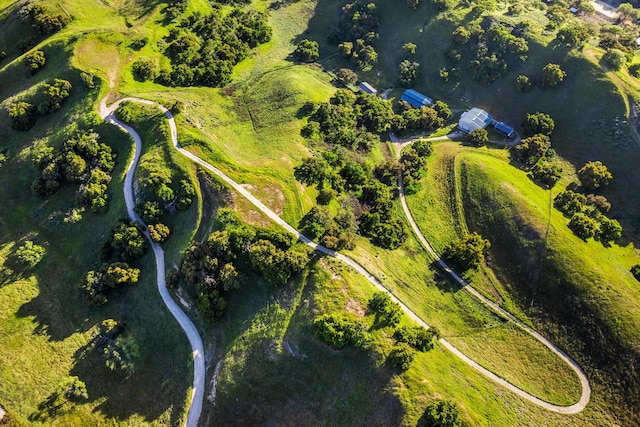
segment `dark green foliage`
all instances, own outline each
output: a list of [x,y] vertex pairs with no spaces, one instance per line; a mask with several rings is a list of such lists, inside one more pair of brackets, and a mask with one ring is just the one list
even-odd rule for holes
[[106,294],[108,290],[127,284],[132,285],[138,283],[140,271],[139,269],[130,267],[127,263],[117,262],[104,267],[99,270],[92,270],[87,272],[84,277],[80,287],[84,290],[87,301],[91,306],[96,307],[104,305],[108,300]]
[[30,3],[21,9],[19,13],[23,20],[30,21],[35,30],[44,35],[52,34],[59,31],[67,25],[71,20],[66,14],[56,14],[49,9],[46,3]]
[[36,113],[37,111],[36,107],[28,102],[21,101],[12,104],[9,109],[9,118],[11,122],[11,127],[16,130],[23,131],[29,130],[35,124],[37,117]]
[[574,23],[566,26],[559,30],[557,34],[557,39],[569,45],[574,46],[584,43],[589,37],[589,32],[585,25],[579,24]]
[[215,8],[210,15],[195,14],[181,21],[178,26],[173,28],[166,40],[168,46],[165,54],[171,59],[171,70],[161,70],[157,78],[160,83],[176,86],[189,86],[200,85],[212,87],[222,86],[230,82],[233,66],[245,58],[251,49],[270,40],[272,31],[267,22],[267,15],[253,10],[247,11],[235,8],[229,14],[224,14],[220,8]]
[[542,73],[540,77],[540,87],[549,87],[556,86],[564,80],[567,75],[565,71],[561,69],[560,65],[556,64],[549,63],[543,67]]
[[369,312],[375,314],[375,321],[377,325],[386,326],[396,326],[400,321],[402,311],[398,303],[393,302],[387,293],[383,292],[376,292],[368,302],[367,307]]
[[134,210],[142,219],[146,224],[153,224],[159,222],[162,216],[163,212],[158,202],[154,201],[145,201],[147,202],[140,203],[135,206]]
[[346,68],[341,68],[336,74],[336,78],[338,82],[339,82],[344,86],[350,85],[354,85],[357,81],[358,77],[357,73],[350,69]]
[[479,128],[474,130],[467,135],[467,139],[469,143],[478,147],[486,145],[489,141],[488,133],[486,129]]
[[490,247],[490,242],[477,233],[467,234],[461,238],[450,243],[443,251],[443,257],[455,267],[463,271],[477,268],[483,260],[485,255]]
[[559,164],[551,162],[543,161],[539,161],[531,168],[531,173],[534,179],[544,184],[550,188],[554,186],[562,176],[562,168]]
[[523,75],[519,75],[516,79],[516,84],[515,82],[516,90],[516,91],[521,92],[527,92],[532,88],[532,84],[528,76]]
[[410,87],[417,77],[418,77],[419,63],[414,61],[404,60],[399,64],[399,79],[403,86]]
[[286,284],[293,275],[302,272],[309,260],[308,254],[305,247],[294,247],[285,251],[279,248],[271,242],[267,240],[259,240],[252,244],[249,250],[249,257],[254,268],[265,277],[268,281],[277,286]]
[[178,195],[177,206],[178,210],[186,210],[193,202],[193,200],[196,195],[196,191],[194,186],[187,180],[180,180],[180,187],[178,191]]
[[29,73],[33,75],[43,67],[45,66],[46,60],[44,52],[40,50],[35,50],[25,55],[24,59],[24,63],[26,68]]
[[571,190],[566,190],[561,192],[555,197],[554,202],[554,206],[559,210],[565,214],[565,216],[571,217],[574,214],[582,211],[587,201],[586,197],[583,194],[577,193]]
[[464,27],[463,26],[459,26],[453,31],[452,36],[453,41],[458,44],[465,44],[469,42],[471,35],[470,31]]
[[640,281],[640,264],[636,264],[631,267],[630,271],[636,280]]
[[61,108],[61,104],[70,96],[70,90],[72,89],[72,85],[68,81],[60,79],[54,79],[51,84],[47,83],[43,85],[41,92],[42,100],[37,108],[39,113],[42,115],[53,113]]
[[431,329],[426,329],[420,326],[408,327],[410,326],[404,326],[399,328],[394,332],[393,336],[396,341],[409,344],[409,345],[417,350],[424,352],[431,350],[434,346],[434,340],[438,339],[438,332]]
[[458,406],[453,401],[437,399],[429,403],[418,423],[418,427],[461,427],[463,424]]
[[438,117],[443,118],[441,119],[446,120],[450,118],[452,114],[450,109],[448,105],[443,101],[437,100],[434,105],[433,108],[437,113]]
[[569,229],[577,236],[586,241],[589,237],[594,237],[598,229],[598,222],[594,219],[582,213],[579,212],[572,215],[568,225]]
[[544,157],[548,151],[551,145],[551,142],[548,136],[541,134],[536,134],[530,137],[522,139],[520,143],[512,148],[511,152],[514,157],[521,162],[527,164],[535,164],[540,159]]
[[16,256],[18,260],[24,265],[31,268],[35,267],[39,263],[40,263],[46,254],[45,247],[34,244],[31,240],[27,241],[16,250]]
[[415,357],[415,351],[412,347],[405,343],[401,342],[393,347],[387,359],[389,364],[395,368],[405,371],[409,368]]
[[607,185],[613,177],[611,173],[608,170],[606,166],[599,161],[592,162],[587,162],[577,173],[582,186],[589,189],[596,189]]
[[332,221],[330,210],[323,206],[314,206],[301,220],[300,224],[302,232],[311,239],[316,240],[326,232]]
[[330,37],[334,41],[338,43],[340,54],[357,65],[360,70],[365,71],[369,71],[377,63],[378,55],[374,48],[374,43],[378,36],[377,29],[379,22],[377,14],[377,9],[374,3],[365,4],[357,3],[351,3],[346,5],[342,8],[338,26]]
[[293,55],[296,59],[302,62],[312,62],[316,61],[319,57],[319,44],[315,41],[311,41],[307,39],[303,39],[296,45],[296,49],[294,50]]
[[608,218],[602,215],[598,217],[600,223],[598,236],[601,242],[608,242],[620,239],[622,235],[622,227],[617,220]]
[[553,119],[548,114],[540,112],[534,113],[527,113],[524,120],[523,124],[524,132],[526,136],[533,136],[539,134],[550,136],[553,132],[555,127],[555,123]]
[[111,234],[111,245],[117,257],[125,261],[128,261],[142,256],[148,247],[148,243],[143,233],[143,229],[140,223],[133,221],[128,223],[119,221],[112,227]]
[[132,63],[132,69],[133,75],[136,80],[141,81],[153,80],[157,77],[158,73],[157,64],[153,59],[149,58],[141,58]]
[[313,323],[315,328],[315,335],[317,339],[330,345],[337,350],[344,348],[347,345],[352,345],[356,347],[363,348],[367,346],[369,338],[366,332],[366,326],[361,322],[356,320],[352,320],[341,314],[326,314],[314,319]]

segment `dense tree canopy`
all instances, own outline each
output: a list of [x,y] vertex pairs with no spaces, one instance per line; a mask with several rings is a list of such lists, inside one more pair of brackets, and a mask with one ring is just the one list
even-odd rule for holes
[[591,162],[587,162],[577,173],[582,186],[589,189],[596,189],[607,185],[613,177],[611,173],[608,170],[606,166],[599,161],[595,161]]
[[454,266],[464,271],[477,268],[484,259],[486,253],[490,247],[490,242],[476,233],[468,234],[452,242],[444,249],[443,256],[446,259]]

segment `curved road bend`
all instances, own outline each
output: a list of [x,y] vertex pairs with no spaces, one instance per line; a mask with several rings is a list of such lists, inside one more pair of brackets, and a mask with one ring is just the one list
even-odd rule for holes
[[[139,102],[151,105],[157,105],[159,109],[165,113],[169,123],[172,142],[178,151],[196,163],[202,166],[222,179],[272,220],[294,235],[301,241],[314,249],[338,259],[351,267],[363,276],[378,289],[388,294],[393,301],[399,304],[405,313],[417,323],[426,328],[430,327],[415,313],[386,288],[382,284],[379,280],[353,259],[316,243],[306,237],[286,222],[239,184],[226,175],[222,171],[183,148],[179,145],[175,121],[171,112],[164,107],[151,101],[138,98],[122,98],[108,108],[102,103],[100,111],[104,110],[119,125],[124,128],[126,126],[113,117],[113,113],[122,102],[129,101]],[[588,402],[590,394],[590,388],[585,376],[580,367],[567,356],[562,359],[580,374],[583,391],[580,401],[570,406],[558,406],[542,400],[513,385],[480,365],[461,352],[445,339],[441,338],[440,343],[464,362],[478,371],[485,376],[513,392],[524,399],[553,412],[564,414],[573,414],[582,411]],[[564,354],[561,350],[557,349],[559,353]]]
[[[191,345],[194,365],[194,377],[191,398],[191,403],[185,423],[185,427],[196,427],[201,413],[204,394],[205,371],[204,352],[202,341],[196,327],[179,307],[171,297],[167,289],[165,279],[165,269],[164,252],[160,245],[152,241],[147,230],[145,234],[150,243],[154,253],[157,269],[157,285],[162,299],[169,310],[186,334]],[[124,189],[124,194],[127,211],[130,218],[143,224],[142,220],[134,211],[134,202],[132,185],[136,167],[142,150],[142,145],[140,137],[136,131],[118,120],[114,113],[121,101],[107,108],[104,99],[99,106],[99,114],[105,121],[120,128],[131,136],[135,143],[135,154],[128,167],[125,178]],[[145,104],[156,105],[146,100]]]

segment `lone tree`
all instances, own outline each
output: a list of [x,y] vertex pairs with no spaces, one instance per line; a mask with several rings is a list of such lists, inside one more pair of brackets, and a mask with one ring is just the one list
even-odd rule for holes
[[418,76],[419,63],[407,60],[403,60],[399,66],[399,80],[405,87],[409,87]]
[[532,84],[529,77],[525,75],[519,75],[516,79],[516,84],[515,82],[516,90],[516,91],[521,92],[525,92],[529,91],[532,87]]
[[582,186],[589,189],[596,189],[608,184],[613,177],[611,173],[608,170],[606,166],[599,161],[592,162],[587,162],[577,173]]
[[336,78],[341,84],[345,86],[350,85],[354,85],[357,81],[358,76],[356,72],[348,68],[341,68],[336,74]]
[[523,122],[524,132],[526,136],[532,136],[538,134],[549,136],[553,133],[555,127],[555,123],[551,116],[545,113],[539,112],[534,113],[527,113]]
[[417,47],[416,44],[409,42],[410,43],[405,43],[402,47],[403,51],[405,54],[406,55],[415,55]]
[[543,87],[550,87],[555,86],[563,81],[567,75],[565,71],[561,69],[560,65],[551,63],[544,66],[540,79],[540,85]]
[[16,130],[23,131],[29,130],[35,123],[37,118],[36,111],[37,111],[35,106],[26,102],[20,101],[20,102],[13,103],[9,109],[9,116],[11,123],[11,127]]
[[462,427],[462,420],[458,406],[453,401],[437,399],[429,403],[418,423],[418,427]]
[[619,70],[627,63],[627,58],[624,52],[619,49],[613,48],[606,53],[603,57],[604,61],[615,70]]
[[443,257],[449,261],[456,267],[463,271],[477,268],[483,260],[486,253],[490,247],[490,242],[477,233],[467,234],[463,237],[452,242],[446,247],[443,253]]
[[296,48],[293,53],[295,58],[302,62],[312,62],[316,61],[319,57],[319,44],[315,41],[311,41],[307,39],[303,39],[297,44]]
[[488,133],[486,129],[478,128],[468,134],[468,142],[478,147],[486,145],[489,141]]

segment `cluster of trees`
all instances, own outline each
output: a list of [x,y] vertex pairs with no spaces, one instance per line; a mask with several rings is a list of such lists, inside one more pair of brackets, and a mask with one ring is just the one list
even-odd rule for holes
[[453,241],[446,246],[443,252],[443,257],[454,267],[461,271],[465,271],[477,268],[483,260],[490,246],[490,242],[477,233],[466,234],[462,237]]
[[[580,192],[566,189],[557,195],[554,201],[554,206],[570,219],[568,225],[574,234],[584,240],[594,237],[602,242],[609,242],[619,239],[622,234],[622,228],[619,222],[606,216],[612,206],[604,196],[591,194],[586,195]],[[601,162],[588,162],[577,172],[583,189],[592,190],[597,189],[605,185],[612,179],[612,175]]]
[[[333,250],[352,249],[355,247],[355,233],[357,229],[356,221],[351,209],[344,198],[341,204],[343,207],[339,213],[333,218],[330,211],[326,206],[315,206],[302,218],[300,225],[302,232],[307,236],[313,239],[319,239],[321,244],[326,247]],[[326,188],[320,191],[319,202],[323,203],[327,202],[327,199],[334,196],[335,190],[330,188]]]
[[371,70],[378,60],[378,55],[374,48],[375,40],[379,37],[377,32],[379,21],[377,6],[373,3],[364,4],[358,3],[348,3],[342,9],[338,24],[332,31],[330,35],[330,39],[337,43],[342,56],[349,59],[362,71],[367,71]]
[[409,195],[417,193],[420,188],[419,181],[426,171],[427,158],[433,153],[432,142],[422,139],[418,139],[411,146],[404,150],[399,163],[399,172],[402,173],[405,193]]
[[[466,27],[461,25],[452,32],[452,41],[458,45],[465,45],[471,43],[470,54],[474,55],[474,59],[470,60],[468,66],[471,77],[485,85],[489,85],[504,75],[510,62],[517,59],[522,61],[526,60],[529,47],[525,37],[526,31],[526,25],[503,22],[495,20],[488,20],[484,28],[480,25],[472,24]],[[454,49],[447,52],[447,57],[455,62],[462,60],[462,55],[458,49]]]
[[12,104],[9,108],[9,116],[12,128],[16,130],[23,131],[29,130],[36,122],[38,113],[43,116],[54,112],[60,109],[63,102],[69,97],[72,86],[68,81],[60,79],[54,79],[52,82],[44,84],[37,96],[40,100],[37,106],[29,102],[23,101],[19,101]]
[[[196,13],[178,21],[178,25],[172,29],[166,40],[167,46],[165,53],[170,59],[171,69],[164,68],[157,71],[157,81],[163,84],[175,86],[192,86],[199,85],[213,87],[220,87],[230,82],[233,66],[245,58],[251,49],[270,40],[272,33],[266,14],[252,10],[246,11],[235,7],[228,13],[223,12],[221,4],[215,2],[213,11],[207,15]],[[149,62],[138,76],[151,78],[156,74],[155,63]]]
[[106,211],[109,199],[107,192],[107,185],[111,179],[111,174],[115,166],[116,155],[108,144],[99,142],[99,134],[90,130],[74,132],[57,151],[47,145],[36,146],[32,152],[33,161],[41,168],[41,175],[32,182],[32,191],[36,194],[43,196],[49,196],[56,192],[64,182],[79,184],[77,195],[78,202],[82,205],[90,207],[92,211],[98,213]]
[[121,262],[116,262],[104,266],[99,270],[91,270],[86,273],[81,284],[81,289],[85,291],[85,294],[88,304],[94,307],[100,307],[108,302],[106,294],[109,289],[113,289],[125,285],[132,285],[138,283],[140,271],[139,269],[130,267],[127,263]]
[[140,162],[138,169],[138,177],[142,192],[141,197],[146,201],[156,202],[160,204],[166,204],[168,209],[187,210],[192,203],[196,193],[195,188],[189,180],[175,176],[178,172],[172,169],[161,160],[161,152],[157,151],[144,156]]
[[65,14],[57,14],[49,8],[45,2],[40,2],[38,3],[29,3],[20,10],[19,13],[23,21],[30,22],[33,28],[40,34],[47,35],[55,33],[59,31],[71,22],[71,18]]
[[100,256],[103,261],[108,261],[114,259],[121,261],[128,262],[143,256],[148,248],[148,242],[144,234],[144,226],[136,221],[120,220],[114,224],[111,230],[110,237],[102,246]]
[[402,312],[400,306],[392,301],[388,294],[384,292],[375,292],[367,302],[367,316],[374,316],[373,326],[369,329],[367,319],[358,319],[351,315],[339,314],[325,314],[318,317],[313,321],[316,339],[330,345],[335,349],[342,349],[347,345],[351,345],[357,348],[368,348],[372,342],[371,330],[379,328],[386,327],[394,329],[393,336],[396,341],[388,356],[387,362],[392,366],[404,370],[408,369],[415,356],[416,350],[424,352],[431,350],[434,345],[434,340],[440,336],[436,330],[428,330],[418,326],[413,327],[405,326],[396,328],[401,319]]
[[139,349],[136,341],[131,337],[123,335],[125,328],[124,323],[111,319],[107,319],[103,321],[99,330],[93,338],[90,344],[91,348],[100,353],[106,365],[110,370],[121,373],[128,377],[134,373],[139,363],[140,358]]
[[521,162],[524,168],[529,170],[533,179],[545,185],[550,188],[554,186],[561,177],[563,170],[561,166],[556,160],[555,154],[551,147],[551,141],[548,135],[540,134],[535,134],[535,135],[522,139],[520,143],[511,150],[512,157]]
[[230,209],[223,208],[218,211],[216,221],[218,230],[211,233],[204,243],[193,242],[187,249],[181,267],[181,275],[188,284],[196,286],[198,293],[198,309],[205,320],[212,321],[221,316],[227,305],[225,297],[227,293],[241,286],[245,279],[239,272],[238,266],[249,261],[256,272],[262,275],[275,286],[286,284],[292,276],[303,271],[309,260],[308,252],[305,246],[295,243],[293,236],[283,231],[255,227],[242,223],[238,215]]

